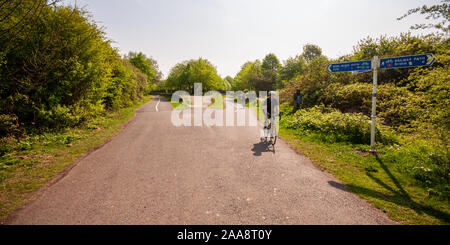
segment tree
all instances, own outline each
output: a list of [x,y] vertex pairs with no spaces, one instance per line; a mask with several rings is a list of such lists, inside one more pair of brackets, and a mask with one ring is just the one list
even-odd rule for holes
[[303,48],[303,53],[302,55],[305,60],[309,63],[310,62],[314,59],[320,57],[322,54],[322,50],[319,46],[312,44],[306,44]]
[[186,80],[184,72],[187,67],[187,61],[176,64],[174,67],[171,68],[171,69],[165,83],[165,87],[169,89],[174,89],[181,90],[184,88],[183,81]]
[[225,90],[229,90],[232,88],[233,78],[231,76],[227,76],[223,79],[224,88]]
[[276,72],[280,69],[281,65],[278,59],[275,54],[271,53],[270,53],[266,55],[262,62],[262,67],[261,65],[262,70],[271,70],[275,72]]
[[247,62],[243,65],[238,73],[233,80],[232,86],[233,90],[246,90],[267,91],[272,90],[276,87],[276,83],[278,80],[278,71],[281,66],[277,57],[273,54],[267,54],[262,62],[258,60],[251,62]]
[[306,63],[303,57],[304,56],[297,56],[294,58],[290,57],[285,61],[283,66],[280,70],[280,79],[284,81],[288,81],[294,78],[305,70]]
[[252,81],[254,82],[254,86],[253,87],[259,91],[265,91],[272,90],[276,87],[281,87],[281,82],[279,79],[279,75],[278,73],[281,67],[281,65],[278,59],[275,54],[271,53],[268,53],[263,60],[261,67],[262,71],[259,78],[255,80],[259,82]]
[[238,73],[233,80],[232,87],[233,90],[248,90],[255,89],[253,85],[255,84],[254,80],[257,80],[259,75],[261,72],[261,61],[257,60],[253,62],[249,61],[242,65],[241,69]]
[[217,90],[224,89],[224,86],[220,77],[217,73],[216,69],[207,59],[200,58],[196,60],[191,60],[176,64],[171,70],[168,77],[166,81],[166,87],[176,89],[183,90],[190,90],[193,94],[194,87],[194,83],[202,83],[203,90]]
[[426,15],[425,19],[430,20],[428,19],[439,20],[439,22],[435,23],[430,23],[426,24],[424,23],[420,24],[416,24],[409,28],[415,30],[420,29],[424,29],[435,28],[442,31],[447,34],[450,30],[450,26],[448,23],[450,20],[450,7],[448,3],[450,0],[443,0],[440,4],[432,5],[430,8],[426,5],[412,9],[411,9],[405,14],[396,20],[401,20],[412,14],[419,13],[423,15]]
[[220,77],[217,73],[216,69],[209,61],[205,59],[199,58],[199,59],[188,62],[187,74],[187,79],[186,83],[189,87],[192,92],[194,88],[194,83],[202,83],[203,90],[207,91],[210,90],[216,90],[223,89],[223,85]]
[[130,60],[129,61],[143,73],[148,76],[147,77],[148,89],[150,89],[154,84],[159,83],[160,80],[162,76],[162,74],[158,69],[158,65],[156,61],[154,59],[146,57],[146,55],[141,52],[138,53],[134,52],[129,52],[129,54],[125,57]]
[[255,90],[258,91],[270,91],[275,89],[276,85],[277,77],[277,73],[271,70],[263,70],[255,76],[251,78],[249,82],[251,87]]

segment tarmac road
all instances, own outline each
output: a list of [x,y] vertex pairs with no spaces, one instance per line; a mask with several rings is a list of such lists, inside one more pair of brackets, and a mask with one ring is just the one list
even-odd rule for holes
[[[278,140],[274,151],[259,140],[260,126],[230,127],[207,126],[197,127],[174,127],[171,122],[172,107],[166,100],[157,97],[138,109],[135,118],[112,140],[80,161],[60,180],[39,192],[35,199],[10,215],[8,224],[396,224],[382,212],[348,191],[332,175],[322,171],[307,158],[294,152],[283,140]],[[236,108],[236,111],[245,110],[247,114],[253,113],[244,108]],[[226,106],[235,106],[229,101]]]

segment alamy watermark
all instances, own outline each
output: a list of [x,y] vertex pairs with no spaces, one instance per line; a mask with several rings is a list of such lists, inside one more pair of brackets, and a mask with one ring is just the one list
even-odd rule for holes
[[[274,133],[278,132],[279,124],[278,118],[279,112],[279,93],[274,91],[259,91],[258,96],[255,91],[250,91],[246,92],[240,91],[226,91],[226,95],[225,99],[219,91],[209,91],[203,94],[201,83],[194,83],[194,94],[192,97],[189,92],[180,90],[172,94],[171,101],[173,103],[179,104],[171,114],[171,121],[173,125],[177,127],[184,126],[193,126],[197,127],[206,126],[223,126],[227,127],[240,126],[258,126],[258,115],[263,115],[259,117],[265,128],[270,128],[275,127]],[[244,109],[248,106],[249,110]]]

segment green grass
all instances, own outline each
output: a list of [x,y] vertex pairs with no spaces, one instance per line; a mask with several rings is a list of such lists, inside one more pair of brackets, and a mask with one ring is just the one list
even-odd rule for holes
[[[308,157],[325,170],[336,176],[341,182],[345,184],[348,190],[365,199],[384,212],[392,219],[403,224],[450,224],[450,206],[448,200],[438,198],[433,196],[411,176],[401,171],[401,167],[390,159],[394,155],[387,149],[380,149],[379,155],[372,155],[365,152],[368,146],[362,145],[356,145],[345,143],[326,143],[318,141],[316,135],[300,133],[293,129],[287,129],[280,126],[280,136],[284,139],[298,151]],[[402,163],[402,158],[397,160]]]
[[186,104],[181,102],[182,103],[178,102],[173,102],[171,101],[171,97],[167,95],[163,95],[161,96],[165,98],[165,99],[169,101],[169,102],[172,106],[174,110],[182,110],[187,109],[190,107]]
[[16,144],[15,148],[0,158],[0,220],[31,196],[34,191],[45,185],[90,150],[101,145],[119,132],[127,121],[135,115],[134,110],[151,99],[150,95],[142,101],[132,107],[113,112],[108,113],[104,116],[98,118],[84,126],[68,129],[62,132],[48,133],[41,135],[30,136],[26,139]]
[[209,104],[208,107],[214,109],[224,109],[226,108],[226,104],[224,103],[224,99],[226,96],[227,95],[223,95],[219,97],[218,97],[217,101],[213,101],[213,103]]
[[175,110],[181,110],[188,109],[189,107],[189,106],[183,103],[175,102],[170,102],[170,103]]

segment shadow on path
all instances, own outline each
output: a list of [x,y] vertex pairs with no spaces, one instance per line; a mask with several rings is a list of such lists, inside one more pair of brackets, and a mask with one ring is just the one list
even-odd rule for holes
[[346,191],[350,191],[359,194],[363,196],[375,198],[381,200],[388,202],[394,203],[401,206],[409,208],[413,210],[418,214],[425,213],[438,219],[444,222],[450,223],[450,214],[436,209],[430,206],[418,203],[411,199],[410,195],[406,192],[398,180],[391,172],[389,169],[377,155],[376,159],[380,166],[393,182],[393,185],[384,182],[369,172],[366,172],[366,175],[379,185],[387,190],[392,193],[391,195],[381,192],[367,188],[351,184],[344,185],[333,181],[327,182],[332,186],[341,190]]
[[271,152],[275,153],[275,148],[269,143],[265,141],[261,141],[261,142],[254,144],[252,149],[254,157],[255,156],[261,156],[262,154],[262,152]]

